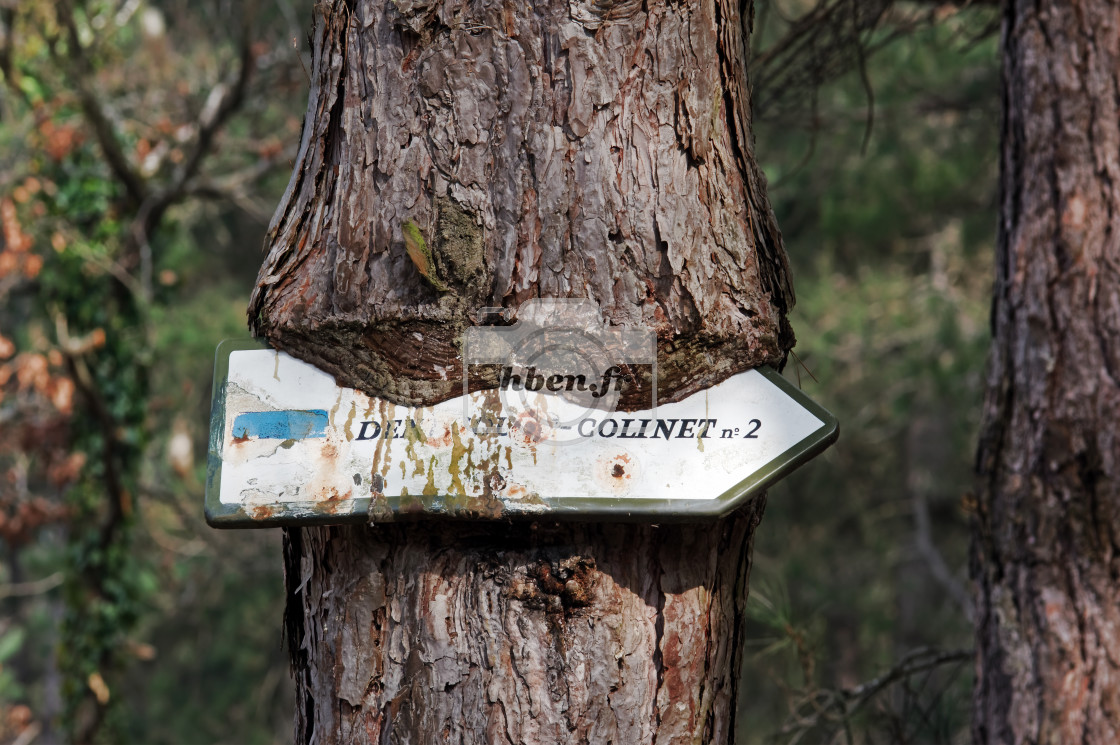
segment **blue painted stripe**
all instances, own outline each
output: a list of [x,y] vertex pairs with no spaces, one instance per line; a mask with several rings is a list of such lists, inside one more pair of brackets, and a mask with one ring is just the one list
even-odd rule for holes
[[306,410],[302,411],[291,410],[287,411],[248,412],[237,415],[234,422],[232,433],[234,439],[242,439],[252,437],[266,439],[294,439],[325,438],[328,421],[328,414],[326,410]]

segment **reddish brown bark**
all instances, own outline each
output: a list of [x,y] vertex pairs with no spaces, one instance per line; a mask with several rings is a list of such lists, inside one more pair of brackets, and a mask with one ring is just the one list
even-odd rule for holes
[[982,485],[974,534],[972,570],[977,590],[977,680],[973,736],[981,743],[1120,743],[1120,434],[1120,132],[1120,12],[1105,0],[1077,2],[1007,3],[1003,30],[1004,92],[1001,214],[993,322],[994,337],[978,462]]
[[297,737],[299,743],[648,743],[733,743],[751,539],[765,503],[761,497],[743,511],[717,523],[695,526],[561,524],[507,525],[454,524],[302,529],[288,532],[290,606],[288,628],[297,675]]

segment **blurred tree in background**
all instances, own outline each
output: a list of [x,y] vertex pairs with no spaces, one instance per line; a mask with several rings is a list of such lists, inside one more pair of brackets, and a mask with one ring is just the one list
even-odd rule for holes
[[0,648],[6,675],[0,680],[0,723],[6,739],[89,742],[270,739],[270,727],[286,720],[277,628],[279,588],[272,535],[226,537],[205,529],[197,504],[204,479],[209,374],[214,340],[244,334],[243,309],[269,204],[284,184],[288,155],[297,136],[304,85],[298,50],[291,46],[297,11],[289,6],[218,2],[57,2],[1,5],[4,90],[0,143],[0,212],[4,239],[0,263],[0,392],[0,513],[4,553]]
[[[0,5],[0,548],[0,742],[280,742],[291,739],[291,686],[280,646],[281,592],[278,531],[213,532],[201,513],[213,348],[221,338],[245,336],[244,311],[268,217],[286,182],[306,101],[306,74],[300,63],[311,2],[60,0]],[[985,349],[993,251],[998,98],[994,12],[986,7],[837,0],[771,0],[758,5],[755,52],[757,149],[795,272],[800,359],[786,372],[841,418],[842,439],[830,452],[774,489],[758,536],[751,599],[756,654],[745,662],[743,742],[956,742],[966,735],[971,672],[959,651],[972,643],[965,579],[966,518]]]

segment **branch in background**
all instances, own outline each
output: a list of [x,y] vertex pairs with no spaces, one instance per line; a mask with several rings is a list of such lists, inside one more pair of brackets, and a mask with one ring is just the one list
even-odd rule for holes
[[932,672],[944,666],[955,666],[974,658],[974,651],[970,649],[944,650],[929,648],[920,648],[910,652],[885,673],[857,686],[835,690],[818,690],[810,692],[794,709],[786,725],[782,727],[778,734],[788,738],[787,742],[796,743],[808,735],[823,728],[843,729],[848,735],[848,742],[852,741],[850,727],[851,718],[865,705],[879,694],[897,683],[906,683],[916,676]]
[[295,157],[293,152],[273,157],[262,157],[250,167],[213,181],[197,179],[185,188],[183,198],[194,197],[211,200],[227,201],[236,206],[259,222],[266,224],[271,217],[271,206],[253,200],[250,187],[269,174],[277,164],[290,161]]
[[[83,112],[92,129],[109,167],[125,188],[131,201],[138,206],[148,197],[148,185],[137,170],[133,168],[121,147],[115,128],[102,104],[90,88],[88,77],[92,71],[92,65],[84,52],[73,11],[73,6],[69,0],[57,0],[56,5],[56,15],[58,23],[67,33],[67,53],[70,63],[70,70]],[[53,44],[48,46],[55,55],[55,48]]]
[[755,94],[753,98],[756,114],[761,115],[792,95],[803,94],[809,89],[818,87],[847,71],[852,61],[852,49],[864,45],[863,34],[876,28],[889,5],[891,0],[855,2],[851,0],[822,0],[814,8],[790,23],[790,27],[780,39],[752,58],[750,74]]
[[888,686],[920,673],[927,672],[943,665],[956,664],[972,659],[974,655],[973,649],[943,650],[928,648],[920,648],[910,652],[895,666],[882,675],[858,686],[840,691],[842,697],[855,703],[851,712]]
[[110,544],[131,506],[119,469],[119,444],[118,424],[100,392],[85,360],[85,355],[104,340],[103,331],[99,340],[95,332],[81,338],[70,337],[66,317],[59,311],[55,316],[56,335],[67,370],[77,389],[86,401],[100,427],[104,443],[102,454],[105,486],[109,496],[108,503],[109,511],[100,529],[100,543],[103,548]]
[[25,597],[43,594],[61,585],[64,577],[62,572],[56,572],[39,580],[12,584],[0,585],[0,599],[12,597]]
[[974,616],[972,601],[969,593],[961,582],[955,577],[932,539],[931,525],[928,504],[921,488],[911,488],[911,498],[914,515],[916,546],[919,553],[924,560],[931,575],[943,588],[961,609],[970,624],[973,622]]
[[129,229],[129,253],[135,252],[140,258],[140,283],[145,301],[150,300],[152,281],[152,259],[149,239],[168,208],[188,195],[190,183],[197,175],[206,156],[210,154],[216,135],[228,120],[243,104],[248,84],[254,69],[254,57],[250,35],[251,19],[247,16],[243,21],[239,50],[239,64],[236,74],[228,81],[219,82],[210,91],[194,126],[197,133],[194,144],[182,167],[176,172],[170,186],[157,192],[141,202],[140,208]]
[[909,494],[915,529],[915,546],[929,573],[961,610],[971,624],[973,618],[972,602],[969,592],[953,573],[933,539],[928,497],[938,466],[937,455],[925,447],[926,435],[945,425],[941,419],[914,414],[908,423],[902,452],[905,458],[904,479],[905,491]]
[[0,72],[3,76],[6,84],[13,92],[18,92],[22,94],[16,81],[13,60],[13,53],[15,14],[15,3],[3,2],[0,6]]
[[[865,69],[868,59],[892,43],[924,27],[933,26],[947,16],[971,7],[995,8],[998,0],[961,0],[957,2],[934,0],[900,3],[895,0],[819,0],[807,11],[794,18],[783,15],[781,0],[768,0],[759,13],[758,37],[765,37],[764,27],[772,9],[786,27],[774,42],[757,50],[750,63],[753,108],[756,120],[777,118],[783,114],[793,114],[799,120],[803,104],[813,90],[857,68],[865,91],[871,92]],[[998,29],[998,14],[994,14],[996,23],[988,23],[970,40],[973,44]]]
[[11,741],[11,745],[31,745],[42,731],[42,724],[39,722],[31,722],[20,734],[17,738]]
[[91,89],[88,80],[92,66],[82,47],[71,3],[67,0],[60,0],[57,7],[59,25],[66,29],[69,64],[83,112],[92,129],[111,171],[122,185],[137,210],[125,234],[125,263],[138,262],[139,277],[134,281],[121,281],[144,305],[151,300],[153,261],[150,239],[169,208],[190,194],[192,181],[197,177],[206,158],[211,152],[217,134],[243,103],[255,67],[250,31],[252,25],[248,16],[244,21],[239,45],[238,66],[235,73],[212,88],[193,126],[196,135],[189,153],[166,187],[155,189],[130,162],[121,147],[116,130],[104,106]]
[[[857,59],[857,68],[862,86],[864,90],[867,102],[866,108],[867,117],[864,136],[861,148],[861,155],[866,156],[874,124],[875,99],[874,90],[869,77],[867,66],[867,54],[864,46],[857,37],[855,48]],[[853,22],[859,24],[858,14],[853,12]]]
[[254,58],[250,35],[251,19],[246,17],[243,21],[239,52],[239,66],[237,74],[231,81],[218,83],[210,92],[196,123],[198,133],[195,144],[174,181],[173,190],[181,191],[190,179],[197,174],[203,159],[208,153],[216,134],[229,118],[243,103],[246,90],[254,68]]

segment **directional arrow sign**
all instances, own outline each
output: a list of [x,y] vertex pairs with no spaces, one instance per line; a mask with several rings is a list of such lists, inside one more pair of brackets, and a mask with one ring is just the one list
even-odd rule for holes
[[827,447],[839,434],[836,419],[769,368],[741,373],[684,400],[641,411],[588,411],[541,384],[532,392],[529,371],[517,405],[495,390],[477,392],[427,408],[398,406],[337,385],[333,377],[287,355],[252,342],[224,342],[218,347],[210,438],[206,517],[213,527],[384,521],[407,515],[444,515],[481,518],[531,516],[658,521],[710,517],[726,514]]

